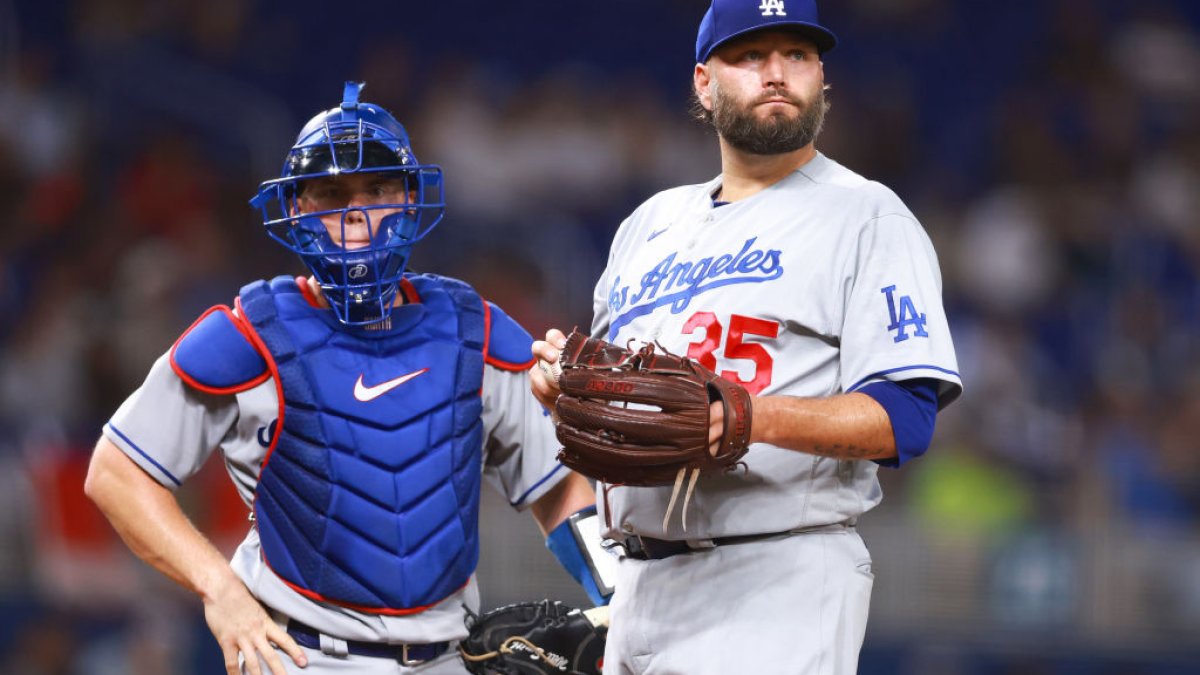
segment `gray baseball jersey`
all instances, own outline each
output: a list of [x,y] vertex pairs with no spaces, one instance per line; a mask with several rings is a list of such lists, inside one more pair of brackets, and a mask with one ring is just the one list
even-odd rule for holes
[[[250,506],[278,408],[274,379],[231,397],[201,393],[186,385],[171,368],[166,354],[156,362],[142,386],[127,399],[104,428],[104,435],[158,482],[172,491],[203,465],[218,448],[243,500]],[[550,420],[529,391],[526,373],[485,366],[482,393],[482,417],[485,433],[484,476],[517,508],[522,510],[549,490],[569,473],[555,461],[558,446]],[[257,531],[252,528],[233,556],[232,567],[256,597],[273,610],[303,622],[323,632],[353,641],[424,643],[464,638],[464,605],[478,612],[478,590],[474,576],[465,588],[422,613],[404,616],[382,616],[314,602],[290,589],[263,563]]]
[[[941,300],[941,280],[935,252],[921,225],[895,194],[818,153],[815,158],[780,182],[746,199],[715,208],[711,198],[720,180],[663,191],[643,204],[618,228],[605,270],[595,289],[592,335],[618,343],[655,340],[672,353],[686,354],[727,377],[733,375],[753,394],[817,397],[853,391],[875,380],[939,379],[939,404],[944,407],[962,391],[954,351]],[[743,471],[701,477],[686,512],[687,531],[678,515],[662,530],[672,488],[609,487],[598,503],[610,538],[635,533],[667,540],[770,533],[851,522],[882,500],[874,462],[837,460],[760,444],[751,445]]]

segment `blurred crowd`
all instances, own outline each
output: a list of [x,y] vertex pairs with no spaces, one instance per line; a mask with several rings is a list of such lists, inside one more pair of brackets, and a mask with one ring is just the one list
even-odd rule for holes
[[[229,302],[245,282],[302,269],[266,237],[246,201],[259,181],[272,178],[302,121],[337,102],[342,79],[366,79],[365,99],[391,108],[408,126],[418,158],[446,169],[448,216],[433,236],[415,250],[412,267],[467,279],[534,332],[590,324],[592,288],[619,220],[659,188],[708,179],[719,171],[714,134],[687,116],[693,32],[706,3],[699,0],[612,1],[593,8],[534,3],[505,10],[481,1],[433,9],[367,1],[354,11],[355,33],[321,15],[323,3],[79,0],[58,4],[0,0],[0,458],[0,673],[189,673],[214,652],[195,602],[131,559],[80,492],[89,452],[103,423],[180,333],[209,305]],[[1089,648],[1116,642],[1174,658],[1194,658],[1200,615],[1200,14],[1187,0],[957,3],[950,0],[847,0],[822,4],[823,17],[844,42],[824,60],[833,106],[819,148],[836,160],[895,189],[922,221],[937,247],[966,394],[940,417],[934,447],[919,462],[881,474],[886,496],[875,525],[883,568],[895,557],[898,577],[943,579],[931,560],[962,561],[968,604],[889,593],[882,577],[873,633],[909,645],[928,636],[904,621],[915,612],[933,627],[971,615],[980,632],[1029,627]],[[214,462],[182,495],[198,524],[228,548],[246,531],[245,512]],[[912,672],[1034,672],[1020,649],[1009,661],[913,656]],[[898,672],[895,660],[875,671],[869,635],[863,672]],[[1176,672],[1157,660],[1119,672]],[[924,542],[921,555],[904,556],[904,542]]]

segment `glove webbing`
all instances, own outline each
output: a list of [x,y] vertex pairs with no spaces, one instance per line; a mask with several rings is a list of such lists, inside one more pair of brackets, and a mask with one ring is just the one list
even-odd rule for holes
[[527,639],[521,636],[510,636],[504,640],[496,650],[477,655],[468,654],[460,644],[458,650],[461,656],[466,660],[472,662],[479,662],[488,660],[499,657],[502,654],[511,654],[515,652],[510,645],[514,643],[519,643],[524,645],[540,658],[547,663],[552,662],[546,652],[536,645]]

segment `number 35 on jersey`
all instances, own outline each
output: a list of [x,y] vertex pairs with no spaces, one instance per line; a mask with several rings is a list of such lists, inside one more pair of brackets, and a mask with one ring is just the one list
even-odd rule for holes
[[774,359],[763,345],[745,341],[747,335],[771,339],[777,338],[780,326],[777,322],[734,314],[730,318],[727,332],[713,311],[700,311],[692,315],[683,326],[682,334],[695,334],[702,329],[698,340],[689,344],[687,355],[708,369],[717,372],[716,354],[723,348],[722,356],[726,359],[751,361],[755,366],[751,379],[743,381],[736,370],[725,370],[718,373],[724,378],[742,385],[752,395],[757,395],[771,383]]

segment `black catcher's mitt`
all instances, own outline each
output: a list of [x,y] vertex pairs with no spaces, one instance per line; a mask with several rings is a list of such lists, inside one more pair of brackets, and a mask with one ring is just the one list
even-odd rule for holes
[[517,603],[489,611],[468,621],[469,636],[459,644],[459,652],[468,670],[475,675],[601,675],[607,630],[607,618],[593,620],[588,614],[557,601],[544,600],[536,602]]

